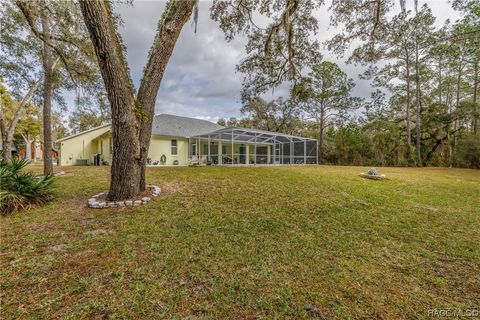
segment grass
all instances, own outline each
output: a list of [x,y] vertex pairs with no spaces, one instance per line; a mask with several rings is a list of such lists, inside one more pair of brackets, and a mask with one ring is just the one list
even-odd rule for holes
[[425,319],[432,308],[452,307],[465,308],[480,306],[480,171],[436,168],[381,168],[389,179],[385,181],[368,180],[357,177],[365,168],[348,167],[306,166],[296,167],[227,168],[223,167],[149,169],[148,182],[162,186],[162,197],[146,206],[127,209],[88,210],[84,204],[88,197],[108,187],[108,167],[79,167],[61,168],[68,174],[55,180],[56,200],[46,206],[1,218],[2,233],[0,266],[2,319],[31,318],[133,318],[204,319],[219,318],[248,319],[292,318],[361,319]]

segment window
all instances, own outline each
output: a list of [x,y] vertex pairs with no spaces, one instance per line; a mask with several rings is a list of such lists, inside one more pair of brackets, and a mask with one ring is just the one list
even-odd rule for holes
[[103,140],[101,140],[100,143],[100,153],[103,154]]
[[177,140],[173,139],[171,141],[171,155],[177,155]]
[[113,146],[112,139],[110,136],[109,140],[110,154],[113,154]]

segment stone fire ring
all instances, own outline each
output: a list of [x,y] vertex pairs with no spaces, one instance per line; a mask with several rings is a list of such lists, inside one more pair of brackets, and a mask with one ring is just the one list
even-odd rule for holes
[[[140,200],[112,201],[98,201],[98,197],[105,194],[107,192],[102,192],[91,197],[88,201],[87,206],[94,209],[114,208],[129,207],[134,207],[146,204],[153,199],[150,197],[144,197]],[[158,197],[161,191],[160,187],[153,185],[147,185],[146,187],[152,190],[151,196],[154,198]]]

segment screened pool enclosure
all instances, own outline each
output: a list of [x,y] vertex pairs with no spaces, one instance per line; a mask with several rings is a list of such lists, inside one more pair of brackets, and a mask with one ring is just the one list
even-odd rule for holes
[[317,140],[313,139],[272,132],[253,129],[231,127],[227,127],[212,132],[196,136],[189,137],[189,158],[191,163],[218,165],[264,165],[287,164],[316,164],[318,160],[317,155]]

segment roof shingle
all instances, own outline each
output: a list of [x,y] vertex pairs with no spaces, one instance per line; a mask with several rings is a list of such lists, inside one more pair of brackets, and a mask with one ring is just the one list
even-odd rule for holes
[[155,115],[152,125],[152,134],[155,135],[174,136],[183,137],[189,137],[203,134],[211,132],[220,129],[224,128],[224,127],[209,121],[198,119],[178,116],[166,114]]

